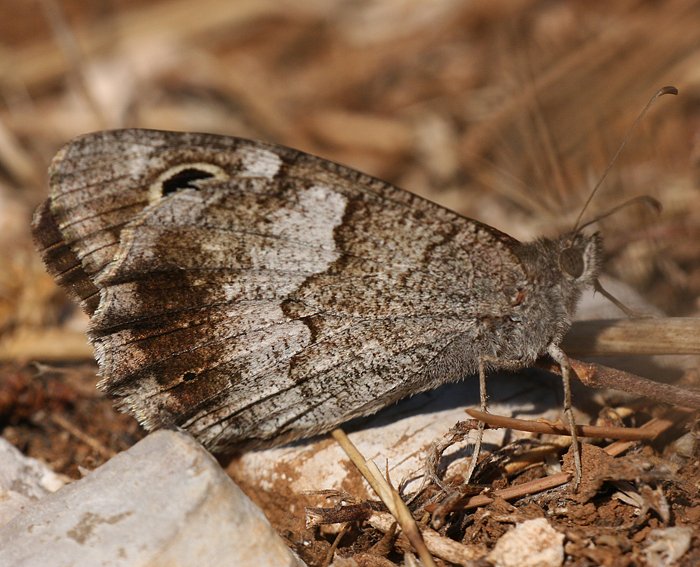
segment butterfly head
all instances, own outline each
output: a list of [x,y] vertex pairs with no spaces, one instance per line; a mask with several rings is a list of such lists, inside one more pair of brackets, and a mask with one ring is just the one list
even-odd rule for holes
[[597,232],[589,235],[578,232],[564,235],[558,239],[553,260],[557,263],[553,270],[559,273],[558,280],[561,296],[566,310],[572,317],[582,292],[586,289],[591,287],[598,288],[598,280],[602,267],[602,236]]
[[572,281],[586,286],[594,284],[600,274],[602,259],[602,239],[599,233],[588,235],[578,232],[561,237],[559,244],[560,246],[558,258],[558,264],[563,276]]

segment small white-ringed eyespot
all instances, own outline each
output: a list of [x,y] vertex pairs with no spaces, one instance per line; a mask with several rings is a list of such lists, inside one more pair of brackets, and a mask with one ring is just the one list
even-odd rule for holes
[[228,179],[229,175],[224,169],[217,165],[203,162],[190,163],[180,164],[169,168],[160,174],[154,182],[149,186],[149,202],[153,203],[161,198],[178,191],[182,189],[196,189],[195,181],[203,179],[213,178],[223,180]]

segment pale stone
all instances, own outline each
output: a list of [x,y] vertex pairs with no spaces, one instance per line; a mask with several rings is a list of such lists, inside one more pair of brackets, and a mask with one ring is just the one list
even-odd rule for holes
[[23,567],[49,564],[53,566],[90,567],[98,566],[123,567],[157,566],[182,567],[214,565],[270,567],[303,565],[274,531],[262,513],[221,469],[217,462],[188,435],[169,431],[160,431],[150,435],[129,450],[118,455],[85,477],[42,499],[0,529],[0,565]]
[[676,564],[688,550],[690,546],[694,531],[692,527],[686,526],[675,526],[677,527],[658,528],[650,531],[645,540],[644,556],[648,567],[663,567]]
[[66,479],[56,474],[40,461],[25,456],[5,439],[0,438],[0,526],[4,525],[15,516],[36,501],[64,486]]
[[522,522],[502,536],[497,542],[493,550],[487,555],[487,560],[497,567],[558,567],[562,565],[564,558],[564,535],[552,528],[544,517]]

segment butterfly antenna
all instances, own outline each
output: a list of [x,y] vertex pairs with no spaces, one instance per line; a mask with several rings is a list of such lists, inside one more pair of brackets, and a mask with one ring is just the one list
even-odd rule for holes
[[582,230],[586,227],[612,215],[622,209],[635,204],[640,203],[649,207],[654,212],[658,214],[662,209],[661,203],[653,197],[646,195],[642,195],[630,199],[616,206],[604,213],[584,223],[579,226],[577,232]]
[[678,88],[671,86],[665,86],[658,90],[651,98],[644,107],[631,126],[624,137],[616,152],[608,164],[602,175],[590,193],[587,200],[578,216],[572,232],[578,232],[580,223],[584,214],[593,198],[607,176],[612,167],[615,163],[621,152],[630,138],[633,131],[645,115],[653,103],[661,96],[668,94],[678,95]]

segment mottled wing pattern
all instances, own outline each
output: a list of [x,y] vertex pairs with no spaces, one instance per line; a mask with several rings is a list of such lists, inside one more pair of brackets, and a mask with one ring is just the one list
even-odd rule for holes
[[187,428],[213,451],[272,444],[321,432],[351,418],[368,414],[404,396],[464,377],[476,370],[476,352],[487,353],[494,347],[479,342],[491,323],[509,316],[527,277],[512,249],[516,241],[502,233],[354,170],[291,149],[223,136],[122,129],[82,136],[63,148],[50,170],[50,197],[35,216],[34,231],[48,267],[92,315],[90,335],[104,380],[99,384],[150,429],[174,423]]

